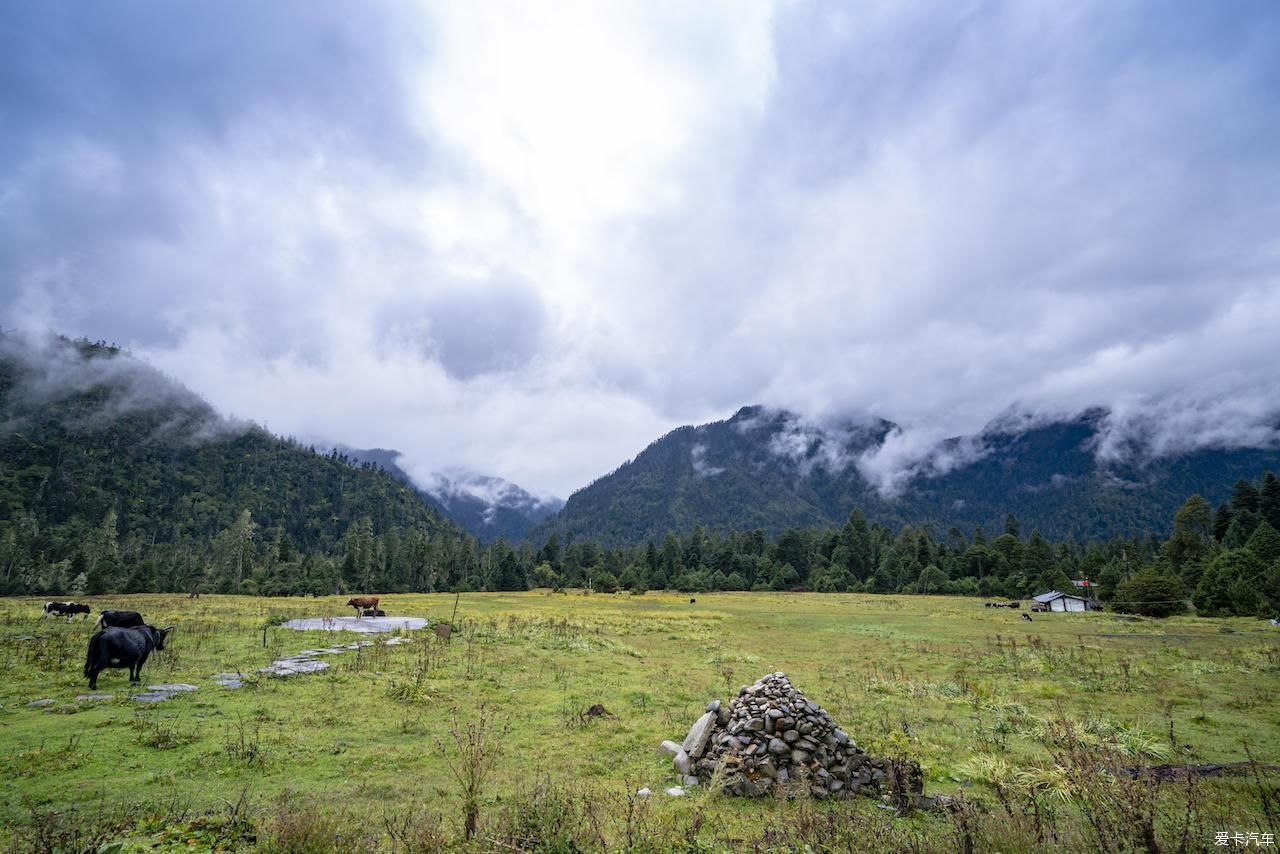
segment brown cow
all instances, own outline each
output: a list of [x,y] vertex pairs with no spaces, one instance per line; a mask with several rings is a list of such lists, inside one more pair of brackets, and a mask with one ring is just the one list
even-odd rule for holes
[[347,605],[356,609],[356,615],[358,619],[362,616],[363,609],[377,609],[379,599],[375,596],[365,596],[361,597],[353,597],[348,600]]

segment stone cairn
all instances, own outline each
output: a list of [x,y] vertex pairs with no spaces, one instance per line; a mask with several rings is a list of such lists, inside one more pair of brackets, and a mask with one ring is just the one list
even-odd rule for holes
[[846,797],[853,794],[880,795],[881,782],[892,769],[889,761],[869,756],[835,723],[827,712],[794,688],[784,673],[776,672],[740,689],[737,697],[726,707],[717,699],[709,703],[704,714],[693,725],[683,743],[664,742],[661,751],[671,755],[680,782],[686,785],[706,784],[720,768],[724,794],[762,796],[772,793],[802,795],[806,788],[813,797]]

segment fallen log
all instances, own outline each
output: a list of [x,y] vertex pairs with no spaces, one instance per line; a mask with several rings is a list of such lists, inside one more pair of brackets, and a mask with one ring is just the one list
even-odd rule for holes
[[1146,775],[1162,781],[1170,781],[1190,777],[1239,776],[1256,771],[1268,774],[1280,774],[1280,765],[1267,764],[1250,761],[1218,764],[1167,764],[1152,766],[1133,766],[1123,769],[1132,779]]

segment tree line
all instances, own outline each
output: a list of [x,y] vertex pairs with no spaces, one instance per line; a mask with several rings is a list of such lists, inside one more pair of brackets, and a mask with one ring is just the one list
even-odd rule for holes
[[[591,540],[551,533],[541,545],[497,541],[487,545],[431,518],[428,524],[378,524],[370,513],[348,522],[340,537],[299,541],[297,525],[263,524],[246,508],[210,537],[183,536],[157,542],[112,508],[65,551],[42,561],[23,549],[31,514],[4,528],[0,543],[5,594],[63,595],[158,591],[294,595],[364,592],[511,591],[531,588],[585,588],[604,593],[622,590],[867,592],[1023,598],[1050,590],[1073,591],[1073,580],[1089,580],[1089,593],[1117,610],[1161,616],[1185,611],[1190,601],[1198,613],[1212,615],[1274,615],[1280,608],[1280,480],[1268,471],[1258,482],[1237,482],[1230,500],[1215,509],[1202,496],[1191,496],[1176,513],[1171,537],[1117,537],[1098,542],[1052,541],[1034,530],[1026,534],[1012,512],[998,533],[906,525],[895,532],[869,520],[856,508],[841,528],[793,527],[770,539],[761,529],[720,534],[697,528],[637,547],[606,548]],[[385,475],[365,465],[369,475]]]

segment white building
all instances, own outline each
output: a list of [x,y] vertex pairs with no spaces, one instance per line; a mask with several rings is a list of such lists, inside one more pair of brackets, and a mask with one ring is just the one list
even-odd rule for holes
[[1084,612],[1090,610],[1095,610],[1100,607],[1096,601],[1078,595],[1064,593],[1057,591],[1051,591],[1033,597],[1035,604],[1032,609],[1038,611],[1071,612]]

